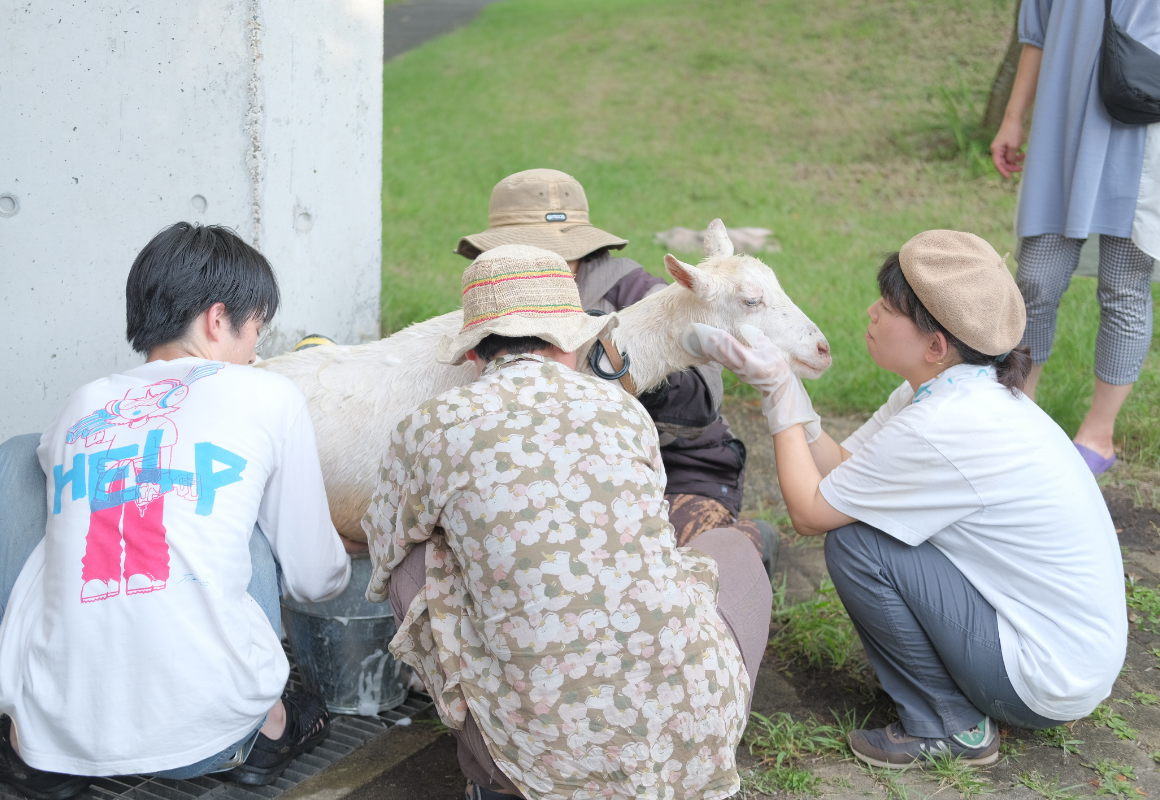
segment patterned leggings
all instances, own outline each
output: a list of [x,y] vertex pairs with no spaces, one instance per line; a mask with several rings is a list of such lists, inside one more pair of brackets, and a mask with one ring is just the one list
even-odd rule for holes
[[[1152,298],[1150,284],[1154,263],[1152,258],[1138,249],[1130,239],[1101,234],[1097,295],[1101,312],[1096,348],[1095,376],[1109,385],[1124,385],[1137,381],[1151,342],[1153,325]],[[1017,280],[1026,304],[1027,323],[1022,342],[1030,347],[1034,365],[1046,362],[1051,354],[1059,303],[1078,264],[1083,241],[1056,234],[1043,234],[1022,239]]]

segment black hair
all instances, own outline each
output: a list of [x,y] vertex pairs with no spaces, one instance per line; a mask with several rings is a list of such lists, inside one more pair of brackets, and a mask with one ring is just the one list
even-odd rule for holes
[[968,346],[947,330],[923,305],[905,277],[900,264],[899,253],[895,252],[888,255],[878,273],[877,278],[881,296],[890,307],[908,317],[923,334],[941,333],[945,336],[948,346],[954,348],[963,363],[984,366],[992,365],[996,367],[998,381],[1014,393],[1022,388],[1032,366],[1030,351],[1027,345],[1017,345],[1005,357],[987,355]]
[[134,350],[146,354],[155,347],[183,339],[195,318],[217,303],[222,302],[235,335],[249,321],[256,318],[268,324],[279,307],[280,296],[276,278],[267,259],[228,228],[216,225],[207,226],[178,222],[161,231],[140,251],[133,263],[126,283],[126,336]]
[[505,351],[510,354],[517,354],[532,353],[550,348],[551,343],[541,338],[532,336],[518,337],[508,337],[495,334],[490,334],[479,342],[474,349],[481,362],[486,363],[491,361],[500,353]]
[[589,253],[579,259],[581,263],[585,263],[597,260],[609,255],[610,255],[612,248],[607,246],[605,246]]

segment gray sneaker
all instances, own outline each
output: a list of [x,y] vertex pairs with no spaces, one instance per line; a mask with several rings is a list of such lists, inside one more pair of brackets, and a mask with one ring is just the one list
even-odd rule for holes
[[882,729],[852,731],[848,737],[850,747],[857,758],[873,766],[897,769],[906,768],[918,762],[940,757],[944,754],[970,765],[987,765],[997,761],[1000,742],[998,731],[989,717],[985,717],[977,726],[947,738],[926,738],[912,737],[906,734],[900,723],[894,723]]

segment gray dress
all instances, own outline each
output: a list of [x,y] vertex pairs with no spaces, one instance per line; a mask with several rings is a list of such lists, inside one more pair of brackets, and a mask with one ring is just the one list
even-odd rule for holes
[[[1020,238],[1052,232],[1080,240],[1097,233],[1126,238],[1132,237],[1148,127],[1120,124],[1109,117],[1098,95],[1098,70],[1104,15],[1104,0],[1023,0],[1019,23],[1020,41],[1044,49],[1015,230]],[[1155,51],[1160,51],[1160,0],[1112,0],[1112,16],[1127,33]]]

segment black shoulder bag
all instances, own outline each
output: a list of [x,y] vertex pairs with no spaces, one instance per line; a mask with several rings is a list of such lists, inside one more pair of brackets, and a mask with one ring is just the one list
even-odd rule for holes
[[1099,70],[1099,94],[1110,116],[1121,123],[1143,125],[1160,122],[1160,55],[1128,35],[1114,20],[1111,13],[1111,0],[1105,0],[1106,13]]

